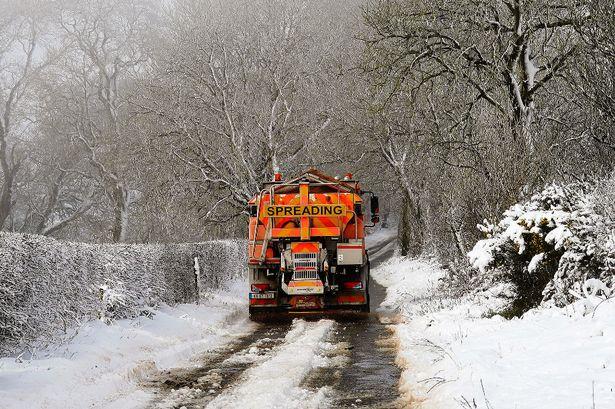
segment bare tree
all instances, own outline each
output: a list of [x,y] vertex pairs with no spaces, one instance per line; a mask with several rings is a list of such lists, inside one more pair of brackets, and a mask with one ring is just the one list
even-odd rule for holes
[[535,112],[537,98],[560,73],[578,48],[579,37],[574,28],[586,20],[586,11],[575,2],[561,1],[478,1],[459,4],[452,8],[447,0],[425,3],[402,0],[381,0],[373,3],[365,12],[366,23],[372,28],[372,35],[366,39],[372,53],[378,56],[372,69],[392,77],[393,87],[412,77],[421,85],[440,75],[451,81],[465,81],[474,90],[470,98],[486,103],[508,123],[512,137],[523,140],[530,151],[535,147],[531,127]]
[[[54,235],[85,216],[100,198],[100,190],[96,186],[94,178],[87,171],[88,167],[81,150],[64,135],[69,133],[55,128],[63,122],[55,118],[56,111],[44,102],[53,93],[46,86],[37,92],[48,94],[40,98],[43,102],[37,112],[36,133],[34,139],[23,146],[29,152],[28,161],[21,172],[20,185],[16,198],[21,205],[21,225],[17,230],[45,235]],[[48,83],[43,79],[42,83]]]
[[582,128],[579,133],[591,139],[598,155],[602,158],[602,163],[608,163],[612,161],[615,154],[615,135],[613,131],[615,124],[615,81],[613,75],[615,66],[615,4],[609,1],[599,0],[594,0],[587,3],[589,17],[586,23],[577,27],[583,40],[583,52],[576,56],[575,63],[566,73],[572,87],[573,93],[579,100],[579,105],[589,108],[581,110],[580,115],[581,120],[576,120]]
[[127,83],[131,74],[136,72],[148,58],[144,51],[142,38],[143,30],[147,23],[146,5],[131,2],[108,4],[90,1],[62,10],[60,25],[66,37],[74,46],[74,51],[69,54],[67,64],[70,68],[68,76],[74,87],[67,100],[68,106],[72,105],[72,139],[80,144],[113,210],[111,237],[114,242],[126,241],[130,207],[136,196],[129,186],[125,172],[127,163],[119,160],[122,148],[126,149],[127,127]]
[[319,3],[308,7],[301,2],[235,1],[226,3],[224,9],[217,10],[214,2],[189,2],[182,4],[173,17],[168,34],[169,50],[159,60],[155,77],[149,82],[150,94],[140,102],[143,112],[157,120],[157,145],[168,144],[178,169],[185,167],[184,181],[194,184],[208,194],[201,196],[203,219],[213,221],[227,220],[244,212],[246,202],[258,191],[263,181],[269,180],[276,169],[296,171],[300,160],[318,140],[322,140],[331,127],[332,113],[327,104],[325,84],[322,61],[329,53],[327,49],[329,39],[316,41]]
[[63,0],[38,7],[38,2],[0,3],[0,149],[0,228],[97,241],[195,240],[243,234],[245,204],[277,170],[293,174],[314,165],[336,175],[351,171],[371,188],[385,191],[382,207],[399,213],[403,249],[413,254],[434,250],[448,258],[459,258],[476,238],[475,224],[496,215],[536,187],[554,178],[585,178],[613,168],[613,7],[610,2],[595,0],[580,4],[567,0],[508,0],[464,2],[399,0],[369,1],[360,22],[362,1],[194,0],[166,3],[164,14],[155,0]]
[[43,66],[35,61],[35,51],[39,41],[39,35],[35,24],[31,18],[8,14],[0,22],[0,80],[1,84],[0,95],[0,168],[2,172],[2,184],[0,190],[0,228],[5,227],[6,222],[12,212],[14,204],[14,191],[17,175],[23,163],[25,153],[21,151],[17,135],[20,130],[19,109],[29,88],[32,76]]

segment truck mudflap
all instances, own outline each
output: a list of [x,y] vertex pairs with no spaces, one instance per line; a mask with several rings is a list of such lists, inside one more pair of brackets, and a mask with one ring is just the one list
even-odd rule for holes
[[322,296],[312,295],[298,295],[290,297],[290,306],[289,310],[320,310],[325,308],[324,298]]
[[342,293],[337,295],[332,302],[333,305],[362,305],[367,303],[367,299],[366,294],[362,293]]

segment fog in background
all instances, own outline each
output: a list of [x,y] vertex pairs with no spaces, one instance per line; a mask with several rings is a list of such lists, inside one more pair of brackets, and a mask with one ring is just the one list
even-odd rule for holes
[[475,226],[486,218],[494,220],[509,206],[552,181],[594,180],[612,172],[615,155],[614,117],[615,27],[612,1],[454,1],[214,0],[163,2],[151,0],[0,1],[0,229],[7,231],[34,233],[83,242],[184,242],[245,235],[245,204],[278,167],[288,177],[313,166],[338,176],[351,171],[367,189],[380,193],[383,211],[390,224],[398,222],[402,252],[413,254],[431,252],[450,262],[462,258],[480,235]]

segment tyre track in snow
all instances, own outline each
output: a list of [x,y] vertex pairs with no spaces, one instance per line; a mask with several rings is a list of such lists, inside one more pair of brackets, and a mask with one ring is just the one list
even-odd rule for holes
[[[396,339],[386,324],[382,323],[379,314],[372,313],[361,320],[345,323],[339,321],[340,328],[334,342],[338,342],[348,345],[350,364],[338,372],[335,380],[334,399],[331,406],[337,408],[355,408],[359,407],[378,408],[400,408],[399,380],[401,375],[401,369],[395,364],[396,352]],[[385,292],[383,288],[373,282],[370,284],[372,308],[379,305],[383,298],[380,294]],[[323,382],[331,382],[331,368],[323,368],[323,379],[318,379],[310,386],[319,387]]]
[[316,367],[329,364],[331,360],[327,355],[336,348],[325,341],[336,324],[330,320],[319,320],[314,322],[297,319],[291,323],[259,324],[253,333],[243,336],[228,345],[202,357],[199,365],[193,368],[177,368],[160,373],[155,379],[151,379],[148,385],[157,389],[157,397],[149,409],[209,408],[216,409],[233,407],[250,408],[319,408],[325,406],[327,387],[307,389],[300,387],[302,380]]
[[[400,400],[399,385],[401,370],[395,363],[396,353],[396,339],[386,324],[387,318],[374,311],[384,299],[386,294],[386,289],[371,279],[370,284],[370,305],[372,312],[358,318],[338,319],[338,328],[332,341],[348,348],[349,363],[344,368],[328,367],[319,368],[306,379],[305,387],[316,389],[328,384],[333,386],[331,407],[340,408],[398,408],[403,406]],[[369,250],[372,269],[393,255],[395,247],[395,237],[373,245]]]
[[316,322],[310,322],[298,319],[294,321],[285,338],[285,342],[279,346],[269,359],[245,371],[240,382],[217,397],[205,407],[212,409],[237,408],[257,409],[261,408],[282,409],[320,408],[326,405],[328,387],[324,386],[315,390],[310,390],[300,386],[304,378],[316,367],[328,363],[324,355],[331,345],[325,341],[331,330],[335,325],[334,321],[328,320],[320,320]]
[[183,406],[187,408],[202,408],[210,401],[230,387],[241,377],[242,373],[257,362],[265,359],[272,354],[275,347],[282,343],[290,327],[290,323],[266,325],[260,323],[253,332],[243,335],[224,346],[201,356],[195,366],[190,368],[173,368],[162,372],[145,383],[144,386],[155,389],[153,393],[157,395],[149,409],[158,409],[179,408]]

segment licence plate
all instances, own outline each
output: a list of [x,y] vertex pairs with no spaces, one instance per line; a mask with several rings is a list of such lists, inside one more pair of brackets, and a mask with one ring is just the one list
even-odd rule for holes
[[250,299],[274,299],[275,297],[275,292],[267,292],[265,293],[250,293],[249,296]]

